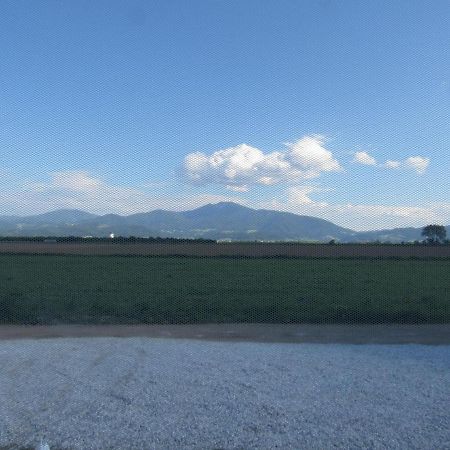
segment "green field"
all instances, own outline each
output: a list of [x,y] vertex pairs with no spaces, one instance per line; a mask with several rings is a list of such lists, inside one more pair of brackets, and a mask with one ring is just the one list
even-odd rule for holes
[[450,323],[450,260],[333,259],[151,257],[0,255],[0,323],[41,324],[74,323],[190,323],[233,322],[309,323]]

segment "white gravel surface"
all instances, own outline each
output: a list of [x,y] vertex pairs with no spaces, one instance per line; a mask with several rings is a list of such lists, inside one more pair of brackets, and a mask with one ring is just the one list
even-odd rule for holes
[[375,449],[450,449],[450,346],[394,345],[270,344],[143,338],[72,338],[64,339],[0,341],[0,448],[35,448],[42,438],[54,449],[290,449],[366,448]]

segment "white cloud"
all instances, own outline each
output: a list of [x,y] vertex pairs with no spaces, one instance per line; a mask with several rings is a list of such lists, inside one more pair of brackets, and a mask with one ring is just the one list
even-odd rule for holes
[[312,199],[308,195],[315,191],[313,187],[301,186],[296,186],[290,188],[288,192],[288,202],[292,204],[300,205],[309,204],[313,203]]
[[228,185],[225,187],[229,190],[236,192],[247,192],[249,191],[249,187],[246,185],[238,186],[240,185]]
[[405,165],[410,168],[414,170],[419,174],[423,174],[429,165],[430,161],[429,158],[427,158],[420,156],[413,156],[415,157],[410,157],[405,160]]
[[202,184],[213,183],[226,185],[229,190],[235,185],[237,190],[243,190],[243,185],[247,190],[253,185],[274,185],[284,182],[288,183],[304,179],[318,178],[324,172],[338,171],[342,169],[339,163],[333,156],[331,152],[324,148],[324,138],[320,136],[306,136],[294,143],[286,143],[286,150],[266,153],[257,148],[244,144],[216,151],[209,156],[201,152],[190,153],[184,159],[184,174],[190,182]]
[[84,171],[63,171],[61,172],[56,172],[52,173],[52,187],[66,189],[78,192],[89,191],[97,190],[98,189],[105,185],[103,181],[97,178],[90,176],[88,172]]
[[401,162],[393,160],[387,160],[384,165],[387,168],[396,169],[400,168],[401,164]]
[[104,212],[128,214],[136,211],[139,207],[148,204],[150,199],[144,192],[136,188],[112,185],[100,178],[92,176],[86,171],[62,171],[50,173],[50,182],[30,182],[25,185],[26,193],[24,200],[25,202],[27,197],[31,206],[35,202],[40,209],[47,210],[61,208],[78,208],[92,212],[100,213]]
[[424,174],[430,163],[430,159],[426,157],[418,156],[409,157],[403,161],[387,160],[384,165],[385,168],[394,169],[405,168],[414,170],[417,174],[421,175]]
[[289,204],[294,205],[310,205],[314,204],[323,206],[328,205],[325,203],[318,203],[312,200],[309,195],[315,192],[322,192],[326,190],[326,189],[321,188],[313,186],[294,186],[287,189],[288,198],[287,200]]
[[288,153],[288,157],[294,165],[305,171],[309,174],[308,178],[313,178],[319,176],[321,172],[341,171],[342,169],[338,161],[333,156],[331,152],[323,147],[324,143],[324,137],[319,135],[315,135],[311,136],[306,136],[294,143],[288,143],[286,144],[290,150]]
[[365,165],[376,165],[376,159],[371,156],[366,152],[362,151],[359,151],[354,153],[354,157],[353,162],[354,162]]

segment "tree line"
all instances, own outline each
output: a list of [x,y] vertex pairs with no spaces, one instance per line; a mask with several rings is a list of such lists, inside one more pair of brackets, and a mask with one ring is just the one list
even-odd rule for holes
[[443,225],[431,224],[424,227],[421,234],[424,238],[425,236],[426,243],[433,244],[439,244],[448,243],[450,242],[446,239],[447,235],[446,229]]
[[10,241],[41,242],[60,242],[64,243],[73,242],[109,242],[120,243],[148,242],[155,243],[187,243],[191,242],[196,243],[216,243],[215,240],[199,238],[193,238],[153,237],[117,236],[113,238],[107,237],[94,237],[64,236],[0,236],[0,241],[5,241],[12,242]]
[[[75,236],[0,236],[0,241],[5,241],[10,242],[14,241],[37,242],[104,242],[131,243],[136,242],[149,243],[217,243],[217,240],[201,238],[148,237],[125,236],[107,237],[97,237],[89,236],[85,237]],[[433,245],[446,244],[450,244],[450,240],[447,239],[447,234],[445,226],[434,224],[430,224],[423,228],[421,234],[425,239],[421,242],[417,240],[410,243],[419,244],[428,244]],[[366,244],[383,244],[379,240],[365,243]],[[338,244],[339,242],[333,239],[327,244]],[[403,245],[408,242],[402,242]]]

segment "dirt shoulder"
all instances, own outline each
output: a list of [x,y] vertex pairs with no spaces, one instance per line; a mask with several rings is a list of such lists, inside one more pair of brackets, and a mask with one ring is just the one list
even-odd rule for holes
[[55,325],[51,326],[31,325],[0,325],[0,340],[13,339],[34,339],[68,337],[143,337],[235,341],[264,342],[317,343],[370,344],[413,344],[436,345],[450,345],[450,324],[414,325],[400,325],[394,324],[368,325],[276,324],[206,324],[184,325]]
[[57,242],[53,243],[39,242],[15,241],[17,242],[0,242],[0,254],[55,255],[67,255],[152,256],[180,256],[203,257],[265,257],[314,258],[450,258],[450,245],[434,245],[347,244],[332,245],[324,244],[280,243],[242,243],[237,242],[229,243],[131,243],[109,242]]

